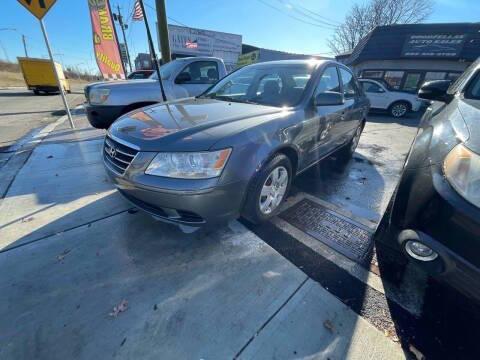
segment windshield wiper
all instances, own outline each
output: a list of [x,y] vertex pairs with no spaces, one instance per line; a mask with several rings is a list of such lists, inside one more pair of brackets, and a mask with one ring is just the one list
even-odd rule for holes
[[213,95],[207,95],[203,97],[205,98],[216,99],[216,100],[232,102],[239,103],[255,104],[259,104],[259,103],[249,100],[243,99],[239,99],[234,97],[226,96],[219,96],[215,95],[211,94]]

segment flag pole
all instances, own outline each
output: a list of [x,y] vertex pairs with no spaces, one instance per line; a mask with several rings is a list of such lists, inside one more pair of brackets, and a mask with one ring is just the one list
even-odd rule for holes
[[153,43],[151,34],[143,2],[143,0],[137,0],[140,5],[142,12],[146,28],[149,45],[154,64],[158,77],[160,87],[163,101],[167,101],[166,95],[164,89],[162,81],[161,76],[160,70],[157,57]]

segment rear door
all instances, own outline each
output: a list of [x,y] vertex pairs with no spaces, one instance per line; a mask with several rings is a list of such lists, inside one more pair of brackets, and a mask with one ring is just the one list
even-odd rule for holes
[[338,136],[336,143],[337,145],[341,145],[350,140],[363,118],[365,110],[364,106],[359,99],[361,94],[354,76],[351,71],[343,67],[339,67],[339,71],[342,82],[342,88],[345,100],[343,112],[339,123]]
[[[305,122],[308,127],[308,131],[311,141],[311,145],[308,157],[308,162],[312,163],[316,161],[332,151],[336,146],[336,140],[341,129],[341,123],[345,108],[345,104],[339,105],[316,106],[314,112],[313,117]],[[325,92],[341,92],[341,83],[337,67],[334,65],[330,65],[323,72],[319,80],[314,93],[314,98],[319,94]]]
[[176,77],[174,81],[175,85],[174,87],[179,87],[181,91],[175,91],[176,94],[188,94],[188,96],[197,96],[204,92],[206,89],[219,80],[218,62],[214,61],[193,61],[184,67]]

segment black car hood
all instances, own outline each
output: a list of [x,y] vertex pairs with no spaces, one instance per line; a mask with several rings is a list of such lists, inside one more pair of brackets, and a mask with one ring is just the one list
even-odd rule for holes
[[162,104],[154,105],[133,111],[121,117],[113,123],[108,132],[115,137],[133,144],[139,147],[141,151],[198,151],[207,150],[219,140],[255,123],[260,123],[286,111],[280,108],[251,104],[229,102],[210,99],[189,98]]
[[458,108],[467,126],[469,134],[469,138],[466,140],[465,145],[470,149],[476,153],[480,154],[480,100],[472,100],[464,99],[463,101],[459,101]]

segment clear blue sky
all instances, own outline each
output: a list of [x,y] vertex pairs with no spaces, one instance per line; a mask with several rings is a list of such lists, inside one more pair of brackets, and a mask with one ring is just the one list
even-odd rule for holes
[[[336,23],[341,22],[352,4],[362,0],[243,0],[239,1],[227,0],[166,0],[169,22],[173,24],[179,22],[188,26],[234,33],[242,35],[244,43],[277,50],[310,54],[325,54],[330,51],[326,41],[332,33],[332,28],[318,23],[316,19]],[[87,0],[58,0],[45,18],[46,27],[57,59],[67,64],[96,72],[96,66],[93,56],[91,28]],[[29,55],[36,57],[46,57],[47,53],[39,25],[36,19],[14,0],[2,0],[2,7],[0,13],[0,28],[14,28],[27,36]],[[427,22],[471,22],[480,21],[480,0],[436,0],[434,12]],[[23,49],[19,33],[12,31],[0,31],[0,59],[15,60],[17,56],[23,56]],[[127,32],[127,41],[133,56],[148,49],[143,22],[131,22],[127,18],[130,28]],[[121,6],[124,17],[131,14],[134,0],[110,0],[112,7]],[[154,0],[144,0],[151,25],[155,24]],[[285,5],[290,3],[297,11]],[[316,14],[322,15],[320,19]]]

